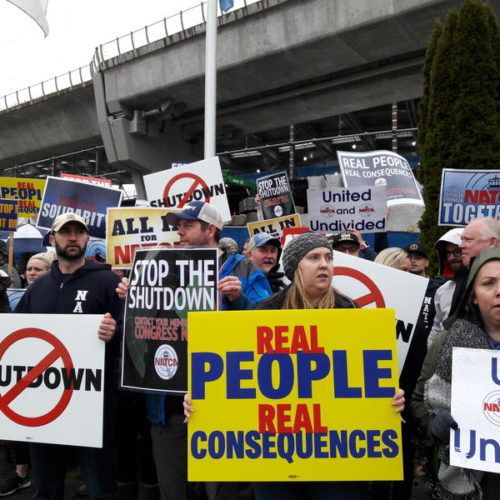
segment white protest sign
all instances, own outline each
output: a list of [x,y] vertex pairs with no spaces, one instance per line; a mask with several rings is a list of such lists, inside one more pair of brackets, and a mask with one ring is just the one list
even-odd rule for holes
[[3,314],[0,329],[0,439],[94,447],[102,447],[104,372],[104,342],[98,339],[97,332],[102,315],[60,314]]
[[353,228],[365,233],[385,232],[386,228],[386,195],[384,187],[362,187],[358,188],[339,188],[324,190],[307,190],[309,224],[310,230],[324,233],[335,233],[345,231],[349,228]]
[[471,469],[500,473],[500,351],[464,348],[453,348],[451,402],[451,414],[458,424],[458,431],[452,431],[450,442],[450,465]]
[[214,205],[220,212],[224,221],[230,220],[231,216],[226,193],[225,185],[218,157],[213,157],[208,159],[182,166],[158,172],[144,176],[144,182],[148,199],[152,207],[181,208],[190,201],[203,201]]
[[360,258],[343,253],[334,251],[334,274],[333,285],[338,290],[354,300],[363,308],[394,308],[396,313],[396,320],[395,331],[398,341],[398,352],[399,374],[402,371],[420,311],[427,286],[428,279]]
[[346,187],[381,186],[386,188],[388,206],[404,204],[411,204],[424,205],[423,199],[408,161],[402,156],[390,151],[379,150],[363,153],[358,153],[343,151],[337,151],[338,158],[344,184]]

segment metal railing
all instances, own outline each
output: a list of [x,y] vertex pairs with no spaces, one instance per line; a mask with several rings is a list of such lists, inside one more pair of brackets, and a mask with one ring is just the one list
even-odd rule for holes
[[[101,63],[118,56],[138,49],[154,42],[185,31],[206,22],[206,15],[207,9],[206,2],[200,2],[200,4],[175,14],[153,24],[144,27],[112,40],[99,45],[95,50],[92,60],[89,64],[50,79],[0,97],[0,111],[11,109],[23,104],[30,103],[37,99],[65,90],[70,90],[77,86],[91,81],[93,73],[98,70]],[[230,13],[237,9],[244,8],[251,4],[255,3],[260,0],[234,0],[234,6]]]

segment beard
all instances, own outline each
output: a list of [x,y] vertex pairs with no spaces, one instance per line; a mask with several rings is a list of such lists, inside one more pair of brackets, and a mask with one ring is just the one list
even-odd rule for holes
[[56,241],[55,243],[55,247],[56,253],[58,257],[61,257],[67,260],[78,260],[83,256],[85,255],[87,244],[86,244],[82,247],[77,247],[80,249],[77,252],[72,250],[70,254],[66,249],[66,248],[61,247]]

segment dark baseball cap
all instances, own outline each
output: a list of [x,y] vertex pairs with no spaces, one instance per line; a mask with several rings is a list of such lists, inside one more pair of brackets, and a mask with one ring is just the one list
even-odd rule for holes
[[335,246],[345,242],[352,243],[358,246],[359,248],[360,244],[359,241],[355,235],[347,231],[330,236],[329,238],[332,243],[332,247],[335,248]]
[[415,242],[408,245],[403,249],[409,254],[413,253],[414,254],[420,255],[427,259],[428,259],[428,254],[426,249],[424,245],[419,242]]

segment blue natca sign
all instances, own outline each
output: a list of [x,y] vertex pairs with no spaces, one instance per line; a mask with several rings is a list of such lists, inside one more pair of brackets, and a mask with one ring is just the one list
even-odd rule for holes
[[0,199],[0,230],[2,231],[15,232],[17,228],[17,218],[18,200]]
[[443,169],[442,176],[439,216],[439,225],[450,226],[465,226],[471,221],[479,217],[492,217],[500,221],[500,170],[473,170]]

